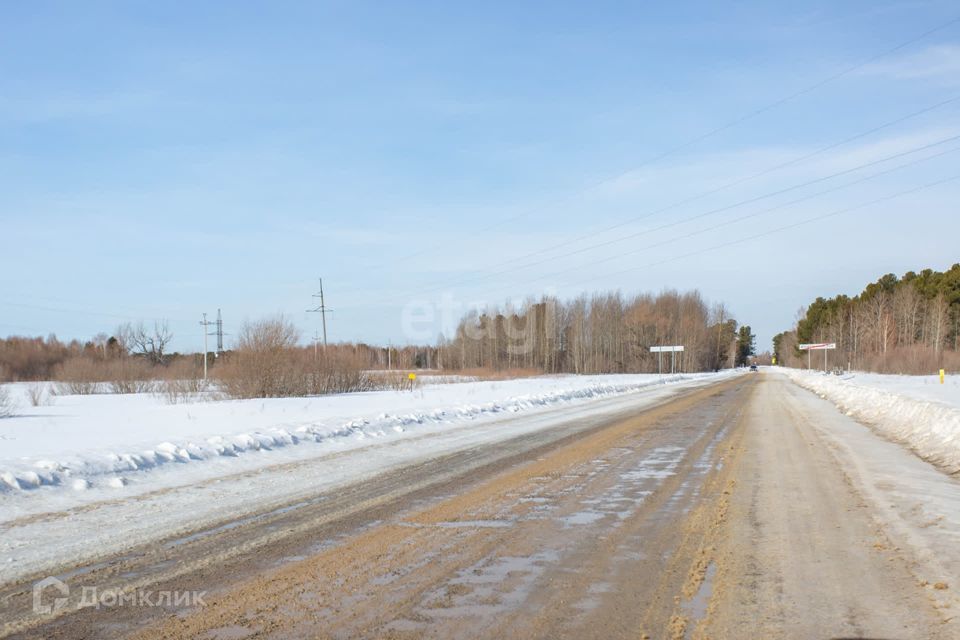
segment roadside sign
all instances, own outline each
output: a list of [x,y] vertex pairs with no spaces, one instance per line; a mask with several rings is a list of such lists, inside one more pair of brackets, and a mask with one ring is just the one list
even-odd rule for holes
[[671,353],[671,375],[675,370],[675,363],[676,353],[684,351],[684,345],[676,345],[672,346],[653,346],[649,347],[651,353],[658,353],[658,373],[662,374],[662,353],[666,352]]
[[806,343],[798,345],[799,349],[808,351],[808,369],[811,369],[810,356],[810,352],[813,350],[824,350],[824,372],[827,372],[827,354],[828,350],[836,349],[836,343]]
[[408,375],[408,379],[412,381],[416,379],[416,377],[417,377],[415,373],[409,373]]

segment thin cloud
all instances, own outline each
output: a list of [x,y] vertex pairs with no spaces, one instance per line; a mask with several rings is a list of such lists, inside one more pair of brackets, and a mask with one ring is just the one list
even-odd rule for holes
[[[960,133],[959,127],[935,127],[892,135],[865,142],[851,143],[795,163],[792,162],[816,151],[817,146],[788,148],[780,146],[756,147],[727,152],[702,154],[671,165],[656,167],[647,167],[626,173],[604,184],[596,193],[606,198],[643,196],[649,198],[666,191],[678,194],[706,191],[755,175],[756,179],[746,180],[740,184],[749,191],[782,181],[800,181],[847,169],[938,141]],[[788,165],[767,173],[772,168],[782,164]]]
[[85,95],[61,95],[36,98],[0,98],[0,115],[5,121],[23,124],[68,120],[83,120],[97,118],[113,117],[121,114],[138,113],[150,108],[157,103],[161,94],[151,91],[115,91]]
[[875,63],[863,69],[863,74],[868,75],[879,76],[901,80],[937,80],[952,85],[960,85],[960,45],[951,43],[930,46],[921,51],[904,55],[889,61]]

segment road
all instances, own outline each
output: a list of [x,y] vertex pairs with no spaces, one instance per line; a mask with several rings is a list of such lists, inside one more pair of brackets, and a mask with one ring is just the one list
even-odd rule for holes
[[[824,402],[774,373],[735,377],[640,409],[623,408],[614,415],[576,418],[550,429],[451,452],[269,511],[118,554],[60,575],[71,582],[73,600],[82,586],[202,593],[203,606],[107,606],[72,609],[45,620],[29,614],[29,582],[0,589],[9,634],[25,638],[420,638],[745,638],[957,638],[955,565],[942,545],[959,513],[951,512],[927,527],[901,488],[873,483],[869,465],[851,463],[840,439],[848,428],[862,438],[874,437]],[[960,501],[960,484],[935,470],[917,467],[944,492],[940,499]],[[904,516],[889,507],[899,499]]]

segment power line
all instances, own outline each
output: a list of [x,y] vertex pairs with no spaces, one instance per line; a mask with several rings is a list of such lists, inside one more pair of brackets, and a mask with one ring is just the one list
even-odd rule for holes
[[537,280],[547,280],[568,272],[588,266],[595,266],[609,261],[697,236],[720,228],[751,219],[837,191],[881,177],[897,171],[953,153],[960,151],[960,146],[939,153],[902,164],[841,185],[812,194],[766,209],[721,222],[715,225],[697,230],[659,242],[642,247],[592,261],[537,278]]
[[[668,149],[630,169],[600,180],[577,192],[577,194],[586,193],[623,177],[641,168],[651,165],[692,146],[796,99],[813,92],[822,87],[848,75],[862,68],[960,22],[960,15],[910,38],[889,49],[883,51],[817,81],[803,88],[740,116],[724,124]],[[569,200],[569,195],[550,203],[529,209],[524,212],[478,229],[472,233],[483,233],[490,230],[516,221]],[[429,246],[393,261],[407,260],[425,254],[436,246]],[[384,263],[374,268],[379,269],[387,266],[391,263]]]
[[756,173],[739,178],[714,188],[635,217],[624,220],[612,225],[521,256],[504,261],[508,264],[532,257],[574,244],[588,238],[595,237],[630,224],[699,200],[788,167],[799,164],[816,156],[919,116],[960,100],[960,95],[950,98],[886,122],[844,139],[782,163],[775,165]]
[[[475,276],[425,290],[431,292],[454,285],[476,282],[512,272],[519,269],[525,269],[593,250],[622,242],[701,218],[780,195],[850,173],[906,155],[914,153],[960,138],[960,136],[955,136],[925,146],[897,154],[839,172],[758,196],[749,198],[721,207],[712,209],[697,215],[691,216],[655,227],[576,249],[557,256],[552,256],[517,266]],[[654,213],[642,215],[609,228],[608,230],[620,227],[626,224],[650,217]],[[563,244],[573,244],[579,241],[599,234],[600,233],[582,236]]]
[[[99,312],[94,312],[68,308],[47,306],[13,302],[0,300],[0,305],[55,312],[111,318],[135,321],[143,320],[145,318],[125,315]],[[160,320],[160,318],[146,318],[149,319]],[[182,322],[184,320],[177,320]]]
[[718,229],[801,203],[826,194],[848,188],[855,185],[887,175],[905,168],[933,160],[948,154],[960,151],[960,147],[955,147],[935,154],[910,161],[856,180],[811,194],[765,209],[725,221],[712,226],[699,229],[642,247],[611,255],[584,263],[549,274],[527,280],[528,283],[546,281],[568,272],[598,265],[619,258],[684,240]]
[[[184,325],[189,326],[194,326],[195,320],[186,320],[182,318],[136,316],[116,313],[90,311],[77,308],[31,304],[4,300],[0,300],[0,306],[4,306],[66,314],[73,316],[87,316],[95,318],[108,318],[133,322],[140,322],[147,321],[160,322],[171,321],[178,326]],[[200,335],[187,331],[178,331],[177,336],[181,338],[196,337]],[[49,327],[43,331],[31,330],[38,334],[45,332],[49,333],[53,331]],[[28,329],[23,325],[8,325],[1,326]],[[27,296],[51,300],[60,300],[57,298],[35,296]],[[100,329],[104,328],[100,324]]]
[[[33,303],[15,303],[21,306],[28,306],[28,304],[39,305],[45,305],[51,303],[59,305],[66,305],[70,308],[70,312],[75,312],[75,309],[82,307],[88,303],[59,297],[44,296],[33,293],[13,292],[8,292],[9,295],[21,300],[35,300],[41,302]],[[123,308],[113,307],[107,315],[112,315],[123,318],[132,318],[137,319],[145,316],[139,315],[139,311],[129,308]],[[47,307],[42,307],[46,309],[57,310]]]
[[960,179],[960,174],[951,177],[930,182],[923,185],[878,198],[861,204],[843,208],[819,215],[763,232],[716,245],[685,254],[671,257],[663,260],[642,265],[638,265],[607,274],[564,283],[568,285],[589,282],[603,278],[608,278],[640,269],[648,268],[700,255],[709,252],[747,242],[795,228],[892,200]]
[[[939,141],[903,152],[898,153],[820,178],[779,190],[773,193],[745,200],[729,205],[717,208],[695,215],[623,236],[618,238],[578,249],[565,255],[567,257],[633,239],[707,217],[776,196],[855,172],[871,166],[875,166],[895,159],[916,153],[960,139],[960,134]],[[550,260],[543,260],[522,266],[519,268],[527,268],[548,262]],[[827,193],[845,187],[841,186],[833,189],[829,189],[821,193]],[[944,154],[937,154],[931,157],[938,157]],[[851,185],[860,181],[854,181]]]
[[[791,192],[801,188],[820,183],[867,168],[929,149],[960,139],[960,135],[955,135],[937,141],[916,147],[846,169],[760,195],[749,198],[727,205],[711,209],[701,213],[607,241],[580,248],[560,256],[553,256],[533,262],[476,276],[449,284],[421,290],[416,293],[428,293],[458,284],[478,282],[500,275],[504,275],[563,258],[604,247],[700,219]],[[385,302],[393,302],[404,299],[398,296]]]
[[[4,323],[0,323],[0,327],[6,327],[29,332],[30,333],[39,334],[44,332],[41,330],[38,331],[36,328],[23,325]],[[4,338],[0,337],[0,341]]]
[[[562,242],[500,262],[498,266],[507,265],[577,243],[590,238],[599,236],[608,232],[715,194],[730,188],[769,174],[784,168],[798,164],[825,152],[839,147],[877,132],[960,100],[960,96],[954,96],[876,126],[813,151],[755,173],[724,184],[718,187],[614,224],[594,232],[583,234]],[[510,272],[514,268],[508,268],[485,274],[479,274],[455,280],[427,289],[421,289],[413,293],[428,293],[452,286],[474,282]],[[517,267],[524,268],[538,265],[553,260],[567,257],[572,254],[568,253],[561,256],[555,256]],[[610,243],[624,239],[620,238]]]

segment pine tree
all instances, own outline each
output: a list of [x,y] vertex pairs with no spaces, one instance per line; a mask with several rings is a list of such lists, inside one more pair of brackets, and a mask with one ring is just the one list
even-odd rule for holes
[[745,325],[740,327],[737,338],[737,355],[736,364],[739,366],[744,366],[748,364],[750,356],[755,355],[755,340],[756,336],[752,334],[750,325]]

